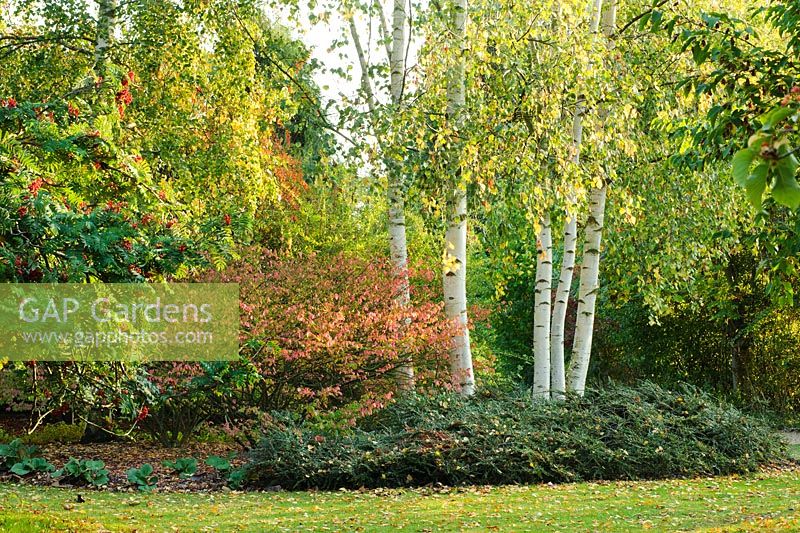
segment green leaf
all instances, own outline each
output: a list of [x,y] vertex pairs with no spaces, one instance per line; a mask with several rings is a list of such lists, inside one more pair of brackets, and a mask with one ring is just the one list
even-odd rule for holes
[[197,459],[193,458],[180,458],[174,461],[165,460],[161,462],[165,467],[173,469],[177,473],[183,478],[190,477],[196,472],[197,466]]
[[800,165],[794,155],[782,158],[776,163],[777,177],[776,182],[772,189],[772,195],[775,201],[794,210],[800,207],[800,186],[795,177],[797,169]]
[[708,50],[704,47],[699,44],[692,45],[692,52],[693,58],[696,64],[700,65],[700,64],[704,63],[708,56]]
[[767,131],[774,129],[776,125],[796,112],[793,109],[781,106],[774,109],[766,113],[759,118],[760,121],[763,125],[762,130]]
[[748,200],[757,211],[761,210],[763,196],[766,186],[769,167],[768,163],[761,163],[755,167],[751,175],[745,181],[744,186]]
[[756,155],[755,151],[751,149],[742,149],[735,154],[732,161],[733,178],[738,185],[744,187],[750,174],[750,167]]
[[26,462],[20,462],[15,464],[10,468],[10,472],[19,476],[25,476],[32,471],[29,466]]
[[653,10],[651,17],[651,24],[652,22],[651,33],[655,33],[659,31],[663,18],[663,13],[658,10]]

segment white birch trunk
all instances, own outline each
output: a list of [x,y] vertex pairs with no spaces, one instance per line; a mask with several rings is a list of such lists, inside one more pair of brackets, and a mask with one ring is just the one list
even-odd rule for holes
[[534,364],[533,401],[546,401],[550,399],[551,364],[550,359],[550,319],[552,288],[552,246],[551,223],[549,214],[545,214],[542,219],[540,232],[537,241],[537,257],[536,280],[534,303],[534,332],[533,336]]
[[[400,306],[407,306],[410,301],[406,228],[404,209],[405,198],[402,178],[391,163],[387,161],[386,168],[388,175],[387,199],[388,207],[388,226],[390,254],[395,273],[401,285],[396,301]],[[390,87],[393,106],[397,107],[401,106],[405,74],[406,32],[405,28],[406,20],[405,3],[401,0],[395,0],[393,13],[392,44],[387,46],[390,65]],[[361,69],[361,81],[370,112],[374,115],[377,111],[377,105],[369,74],[369,67],[354,20],[351,16],[349,23],[349,27]],[[414,386],[414,370],[412,361],[405,361],[396,368],[395,375],[400,390],[412,390]],[[385,30],[385,19],[381,12],[381,23]]]
[[[576,330],[570,367],[568,388],[580,395],[584,394],[591,354],[597,295],[599,291],[599,273],[601,254],[601,243],[607,192],[607,185],[604,180],[601,186],[592,190],[590,196],[590,211],[586,229],[576,323]],[[611,37],[615,31],[616,21],[616,0],[611,0],[606,11],[603,15],[603,30],[607,47],[612,47]],[[607,112],[601,109],[599,113],[601,127],[604,127]],[[602,0],[595,0],[600,3],[602,8]],[[600,19],[598,12],[595,20]]]
[[[574,270],[577,240],[577,221],[575,215],[568,213],[568,219],[564,228],[562,262],[555,300],[552,313],[551,336],[551,385],[553,399],[562,399],[566,390],[565,361],[565,325]],[[580,155],[582,139],[584,103],[582,99],[578,100],[574,114],[572,127],[573,155],[573,161],[576,165],[580,165]]]
[[[446,316],[451,319],[457,319],[461,327],[454,336],[450,356],[451,373],[455,384],[459,387],[462,395],[469,396],[475,393],[475,385],[468,327],[466,285],[467,251],[467,201],[466,184],[456,183],[447,201],[447,229],[445,238],[443,284]],[[462,109],[465,103],[465,64],[464,60],[467,13],[468,5],[466,0],[453,0],[453,8],[452,33],[454,41],[454,48],[459,51],[459,56],[448,74],[447,87],[447,115],[457,128],[462,124]]]
[[[389,175],[387,194],[388,202],[388,225],[391,259],[398,277],[402,285],[398,300],[398,305],[407,306],[410,302],[407,241],[404,206],[405,202],[405,193],[402,176],[389,164],[387,168]],[[404,92],[407,36],[406,31],[406,13],[404,0],[394,0],[392,23],[392,43],[390,57],[390,87],[393,107],[397,109],[401,107]],[[412,390],[414,386],[414,373],[413,362],[408,361],[397,369],[396,374],[399,387],[403,390]]]
[[[397,303],[402,306],[407,306],[410,300],[407,253],[406,228],[404,210],[404,193],[402,185],[396,182],[397,178],[390,172],[388,192],[388,228],[391,259],[395,270],[395,274],[399,279],[402,285],[397,298]],[[414,369],[412,361],[406,361],[396,369],[396,376],[398,387],[402,390],[414,390]]]
[[108,51],[113,41],[116,24],[117,12],[118,7],[117,0],[98,0],[98,8],[97,31],[95,39],[95,60],[93,70],[98,77],[104,77],[106,73],[106,66],[108,58]]
[[405,0],[394,0],[393,14],[392,19],[392,44],[390,60],[390,86],[392,99],[392,103],[397,107],[401,104],[405,81],[406,55],[406,45],[407,41],[406,30],[406,21]]
[[570,364],[568,389],[582,395],[584,391],[591,353],[596,299],[599,287],[600,250],[607,188],[604,183],[601,187],[592,189],[590,196],[590,211],[586,226],[586,236],[584,244],[583,261],[581,270],[577,312],[575,336]]
[[369,111],[374,115],[377,111],[375,98],[369,76],[369,67],[366,56],[362,46],[355,22],[354,18],[351,16],[348,22],[350,32],[358,58],[361,71],[361,84],[366,98]]
[[594,0],[592,7],[590,32],[593,34],[597,33],[599,31],[601,18],[602,16],[603,0]]
[[466,290],[466,265],[467,215],[467,196],[465,191],[457,189],[448,201],[449,220],[446,235],[446,265],[443,277],[443,284],[446,316],[450,319],[456,319],[460,327],[454,335],[450,355],[451,374],[455,385],[459,388],[462,395],[467,396],[474,394],[475,388],[468,325]]

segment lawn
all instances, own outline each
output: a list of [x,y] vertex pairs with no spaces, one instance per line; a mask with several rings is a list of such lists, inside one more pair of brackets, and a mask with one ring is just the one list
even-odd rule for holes
[[[0,484],[0,530],[13,532],[37,530],[68,531],[186,531],[209,530],[242,531],[348,530],[377,531],[426,531],[439,530],[488,531],[497,530],[626,531],[643,529],[716,531],[741,530],[800,530],[800,471],[765,472],[753,476],[648,482],[595,483],[447,490],[409,490],[272,493],[156,494],[97,492]],[[79,492],[87,502],[74,503]]]

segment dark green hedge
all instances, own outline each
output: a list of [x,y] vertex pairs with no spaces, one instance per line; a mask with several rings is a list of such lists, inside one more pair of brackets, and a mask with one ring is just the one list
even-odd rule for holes
[[251,452],[247,478],[253,487],[281,486],[286,489],[420,486],[435,483],[448,485],[565,482],[588,480],[650,479],[742,473],[784,458],[786,449],[765,424],[717,401],[695,388],[685,387],[677,391],[666,391],[650,383],[635,388],[611,387],[560,402],[532,405],[526,393],[483,396],[466,400],[450,394],[433,397],[411,396],[362,421],[357,429],[345,434],[323,433],[288,423],[266,428],[260,444]]

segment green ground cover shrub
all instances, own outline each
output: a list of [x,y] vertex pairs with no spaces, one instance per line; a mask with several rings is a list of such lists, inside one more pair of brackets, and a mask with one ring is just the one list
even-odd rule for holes
[[527,393],[490,394],[466,400],[450,394],[429,397],[410,396],[365,419],[350,433],[337,433],[312,430],[286,422],[265,429],[263,439],[251,453],[247,471],[248,484],[258,487],[279,485],[287,489],[419,486],[434,483],[450,485],[499,484],[629,479],[634,480],[728,474],[752,471],[760,465],[784,459],[787,450],[766,424],[714,399],[696,388],[685,386],[670,392],[648,382],[636,388],[615,386],[558,402],[532,405]]

